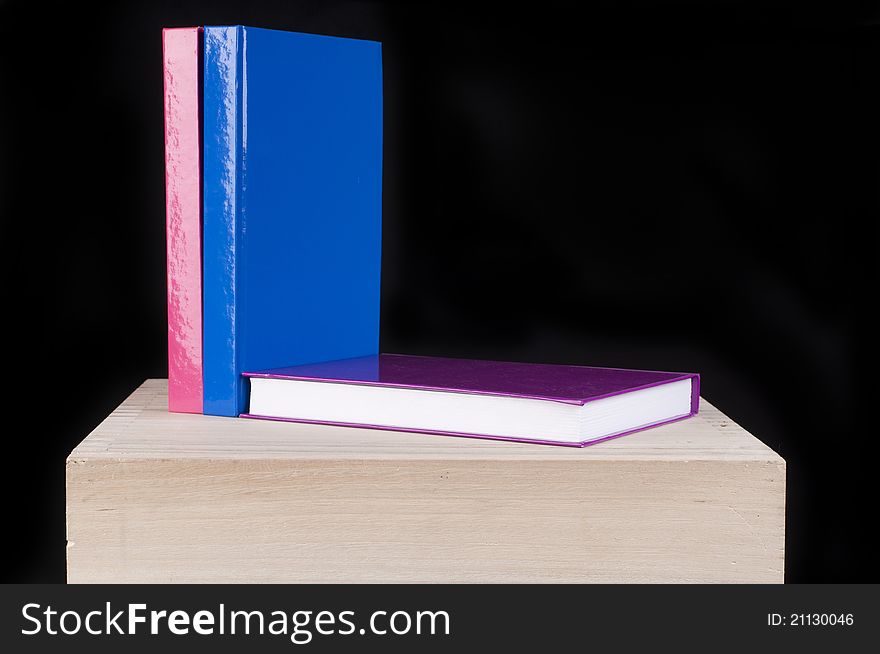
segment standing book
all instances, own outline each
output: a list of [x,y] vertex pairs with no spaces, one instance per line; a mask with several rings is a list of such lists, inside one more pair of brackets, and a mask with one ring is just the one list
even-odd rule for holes
[[580,447],[696,415],[699,407],[699,378],[698,374],[574,366],[469,360],[384,354],[368,357],[245,373],[251,384],[249,411],[244,417],[297,422],[328,424]]
[[199,27],[163,29],[163,60],[165,139],[167,274],[168,362],[168,409],[175,412],[203,413],[201,242],[200,107],[199,55],[201,36]]
[[243,371],[378,354],[381,233],[382,138],[382,66],[379,42],[233,26],[204,28],[204,410],[206,414],[236,416],[245,411],[247,399]]

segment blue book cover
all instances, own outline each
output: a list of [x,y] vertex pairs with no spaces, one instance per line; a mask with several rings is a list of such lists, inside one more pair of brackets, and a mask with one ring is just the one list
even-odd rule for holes
[[381,241],[382,132],[383,124],[381,43],[237,26],[204,28],[203,297],[204,414],[234,416],[247,412],[246,371],[378,354]]

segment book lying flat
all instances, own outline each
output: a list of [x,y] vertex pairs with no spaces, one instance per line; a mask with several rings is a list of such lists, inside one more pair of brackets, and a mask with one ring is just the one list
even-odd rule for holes
[[204,347],[204,414],[238,416],[247,405],[242,371],[378,354],[379,338],[383,113],[381,45],[377,42],[236,26],[205,26],[204,31]]
[[171,412],[203,413],[201,244],[200,107],[199,53],[201,39],[199,27],[163,29],[163,48],[166,196],[168,350],[168,407]]
[[485,361],[383,354],[372,356],[268,370],[244,372],[251,385],[249,410],[242,417],[298,422],[339,425],[580,447],[696,415],[699,404],[699,376],[695,374],[574,366]]

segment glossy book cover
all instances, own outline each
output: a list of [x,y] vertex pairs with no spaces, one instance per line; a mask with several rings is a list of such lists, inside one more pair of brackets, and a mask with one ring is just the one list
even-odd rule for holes
[[202,302],[200,136],[200,86],[199,73],[200,27],[163,29],[163,55],[166,197],[168,371],[168,409],[175,412],[203,413],[202,331]]
[[322,420],[302,420],[247,413],[243,417],[309,422],[466,436],[551,444],[581,446],[689,417],[699,412],[699,374],[578,366],[473,360],[387,354],[299,366],[246,372],[244,376],[255,379],[298,380],[343,384],[527,399],[581,406],[597,401],[679,382],[690,382],[690,390],[680,413],[661,420],[652,421],[587,442],[569,443],[557,442],[547,438],[501,437],[477,433],[440,431],[428,429],[408,429],[363,423],[338,423]]
[[246,392],[242,371],[378,354],[381,251],[381,208],[383,117],[381,44],[375,42],[253,28],[204,27],[204,413],[237,416],[245,410]]

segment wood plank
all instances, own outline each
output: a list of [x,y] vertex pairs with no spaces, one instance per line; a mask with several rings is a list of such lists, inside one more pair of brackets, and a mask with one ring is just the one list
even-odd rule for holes
[[68,459],[68,579],[73,582],[702,582],[781,582],[783,577],[785,461],[705,401],[695,418],[581,449],[463,439],[427,435],[174,414],[165,411],[166,381],[148,380],[75,449]]

